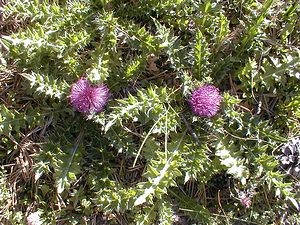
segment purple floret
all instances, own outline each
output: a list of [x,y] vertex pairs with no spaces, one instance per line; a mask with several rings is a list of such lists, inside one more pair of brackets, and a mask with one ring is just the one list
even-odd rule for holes
[[104,107],[108,100],[109,94],[109,90],[107,86],[102,84],[100,84],[94,87],[90,85],[89,81],[88,80],[84,78],[80,78],[77,82],[72,85],[70,97],[70,101],[75,110],[76,110],[83,113],[89,113],[98,112],[102,111]]
[[189,103],[191,107],[193,112],[196,116],[205,117],[212,117],[217,114],[217,113],[219,109],[222,98],[219,92],[219,89],[212,85],[205,85],[193,91],[191,98],[189,99]]

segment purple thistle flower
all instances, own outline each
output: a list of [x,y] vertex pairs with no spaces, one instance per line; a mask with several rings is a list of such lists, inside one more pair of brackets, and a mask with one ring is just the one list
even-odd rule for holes
[[72,85],[70,97],[70,101],[73,107],[78,111],[83,113],[87,113],[98,112],[102,111],[104,107],[107,102],[109,95],[109,90],[107,86],[102,84],[100,84],[94,87],[90,85],[89,81],[85,78],[80,78],[77,82]]
[[193,91],[191,98],[189,99],[189,103],[191,107],[193,112],[196,116],[205,117],[212,117],[216,114],[219,109],[220,104],[222,98],[219,92],[219,89],[212,85],[205,85]]

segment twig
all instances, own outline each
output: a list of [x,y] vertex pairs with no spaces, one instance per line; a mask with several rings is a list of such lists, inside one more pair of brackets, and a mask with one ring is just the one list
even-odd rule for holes
[[218,190],[218,203],[222,212],[224,215],[226,219],[228,225],[229,223],[230,225],[229,220],[221,204],[220,197],[220,190]]
[[181,113],[181,117],[187,128],[187,129],[191,135],[192,137],[196,142],[200,147],[201,145],[201,143],[198,137],[191,127],[188,122],[182,114]]
[[143,147],[151,133],[160,120],[161,120],[166,113],[166,111],[153,125],[147,134],[140,147],[137,153],[137,155],[135,159],[132,167],[135,167],[137,161]]

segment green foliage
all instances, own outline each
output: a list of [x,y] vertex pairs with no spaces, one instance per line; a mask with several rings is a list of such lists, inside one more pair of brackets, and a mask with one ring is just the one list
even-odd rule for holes
[[139,189],[143,192],[139,195],[134,204],[136,206],[142,204],[146,202],[152,202],[153,194],[156,198],[161,199],[163,194],[166,194],[168,187],[176,185],[175,178],[181,175],[179,168],[180,163],[179,154],[182,143],[185,133],[180,137],[175,137],[170,147],[165,142],[165,152],[160,152],[156,150],[156,157],[153,157],[148,166],[147,171],[144,175],[148,182],[142,182],[137,185]]
[[[282,143],[299,134],[300,130],[299,40],[300,8],[296,1],[242,1],[150,0],[131,1],[115,0],[40,0],[12,0],[1,7],[4,21],[14,18],[21,23],[17,30],[0,38],[1,49],[0,84],[0,157],[3,168],[0,173],[0,224],[2,215],[13,224],[24,224],[29,213],[35,211],[41,212],[41,219],[46,223],[86,224],[103,223],[103,214],[110,224],[170,224],[179,223],[224,224],[236,223],[251,224],[269,224],[275,221],[296,221],[300,198],[296,179],[281,171],[277,160]],[[110,97],[106,107],[102,113],[82,114],[74,111],[69,103],[70,86],[84,75],[94,84],[104,83],[110,88]],[[200,118],[193,116],[187,100],[194,89],[205,83],[214,84],[220,89],[223,99],[219,112],[214,118]],[[242,205],[241,193],[246,194],[252,201],[248,208]]]
[[164,201],[159,202],[159,207],[158,211],[159,213],[159,217],[160,225],[167,225],[172,224],[173,219],[172,217],[174,216],[173,212],[172,205],[168,200],[164,200]]
[[134,204],[134,200],[136,196],[136,190],[132,189],[125,189],[115,188],[111,190],[109,189],[104,189],[98,192],[98,196],[99,196],[96,200],[96,204],[104,210],[108,212],[110,212],[116,210],[122,212],[132,209],[132,208]]
[[166,121],[168,118],[168,130],[169,128],[173,131],[176,130],[177,121],[176,114],[175,110],[171,111],[171,109],[166,109],[166,104],[170,103],[170,102],[175,92],[164,87],[160,87],[154,86],[155,87],[150,87],[145,91],[138,90],[136,98],[130,94],[128,98],[125,98],[118,100],[119,105],[112,107],[113,112],[109,114],[109,117],[106,122],[105,131],[107,131],[116,123],[121,124],[125,123],[129,120],[134,121],[132,122],[138,121],[144,124],[149,123],[155,121],[156,125],[154,133],[162,133],[167,130],[164,130]]
[[[0,189],[1,193],[0,204],[3,206],[7,204],[7,200],[11,198],[11,194],[8,188],[8,185],[6,181],[6,176],[4,172],[3,174],[3,170],[1,167],[0,176]],[[4,210],[3,208],[2,210]],[[2,211],[1,213],[3,213]]]

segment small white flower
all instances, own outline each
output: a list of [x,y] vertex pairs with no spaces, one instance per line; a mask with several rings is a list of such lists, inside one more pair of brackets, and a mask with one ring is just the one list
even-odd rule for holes
[[42,225],[42,222],[40,220],[39,212],[33,212],[35,213],[31,213],[27,218],[27,225]]

